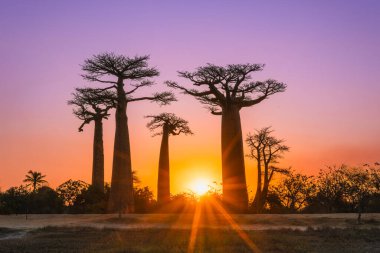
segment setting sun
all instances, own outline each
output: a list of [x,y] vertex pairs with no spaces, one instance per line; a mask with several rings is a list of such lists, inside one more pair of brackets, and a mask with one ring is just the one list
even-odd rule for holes
[[199,196],[203,195],[208,191],[210,183],[207,179],[201,178],[195,180],[189,184],[189,189],[197,195]]

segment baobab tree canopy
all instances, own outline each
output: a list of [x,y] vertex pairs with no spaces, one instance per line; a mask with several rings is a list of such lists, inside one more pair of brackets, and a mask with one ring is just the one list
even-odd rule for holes
[[259,64],[232,64],[225,67],[211,64],[207,64],[206,66],[200,67],[194,72],[182,71],[178,72],[180,77],[190,80],[195,88],[189,88],[172,81],[167,81],[166,84],[170,87],[181,90],[184,93],[193,96],[202,103],[206,105],[212,114],[222,116],[221,131],[222,167],[223,189],[223,198],[224,202],[237,212],[243,212],[247,209],[248,197],[246,184],[244,158],[240,113],[241,108],[252,106],[261,102],[270,96],[276,93],[285,91],[286,87],[284,83],[271,79],[264,81],[256,81],[252,80],[251,73],[262,70],[265,65]]
[[[136,56],[132,58],[112,53],[104,53],[95,55],[91,58],[86,60],[82,68],[85,73],[82,77],[88,81],[103,83],[109,85],[102,90],[116,90],[116,111],[115,115],[116,123],[112,174],[110,195],[108,208],[109,212],[134,212],[133,186],[131,156],[128,125],[127,110],[127,104],[131,102],[146,100],[153,101],[164,105],[176,100],[174,96],[171,92],[157,92],[149,96],[136,97],[135,92],[141,88],[151,86],[154,84],[149,78],[160,75],[158,70],[148,66],[149,56]],[[127,86],[123,81],[130,80]]]
[[76,88],[74,93],[72,93],[73,99],[69,100],[68,104],[74,106],[73,110],[73,114],[83,121],[79,128],[80,133],[83,130],[84,125],[89,124],[91,121],[99,119],[108,119],[110,109],[116,106],[116,93],[107,90],[88,88]]
[[157,129],[162,130],[160,131],[155,133],[154,136],[157,135],[162,135],[164,130],[164,127],[167,127],[168,133],[168,134],[173,135],[186,134],[184,135],[193,134],[188,125],[188,121],[185,120],[179,117],[172,113],[162,113],[158,115],[149,115],[145,117],[149,118],[153,118],[152,119],[147,125],[148,129],[153,132]]
[[209,64],[207,66],[198,68],[197,71],[193,72],[182,71],[178,72],[180,77],[184,77],[192,82],[194,86],[206,88],[202,90],[196,89],[190,89],[171,81],[166,82],[168,86],[182,90],[186,94],[194,96],[202,103],[207,105],[213,115],[222,115],[222,108],[230,106],[235,106],[239,109],[252,106],[262,101],[268,97],[278,92],[283,92],[286,88],[285,84],[272,79],[269,79],[265,81],[253,81],[250,74],[254,72],[263,70],[264,66],[263,64],[232,64],[225,67]]
[[[149,56],[136,56],[132,58],[121,55],[117,55],[113,53],[104,53],[96,55],[89,59],[86,59],[81,69],[87,73],[81,76],[89,81],[112,84],[102,90],[117,89],[119,96],[119,92],[125,93],[124,94],[126,102],[130,102],[144,100],[149,100],[157,102],[164,105],[176,100],[174,96],[171,92],[157,92],[152,95],[154,96],[134,97],[132,94],[136,92],[140,88],[154,85],[153,81],[148,79],[159,75],[158,69],[148,67]],[[123,90],[124,86],[123,80],[131,80],[135,82],[129,83],[130,90]]]

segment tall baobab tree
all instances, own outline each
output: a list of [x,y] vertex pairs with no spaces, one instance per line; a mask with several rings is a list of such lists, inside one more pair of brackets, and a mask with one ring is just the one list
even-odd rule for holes
[[254,134],[247,134],[246,142],[250,149],[249,157],[255,159],[257,163],[257,183],[256,194],[253,203],[254,209],[259,213],[261,212],[265,204],[267,198],[269,186],[275,172],[276,173],[286,174],[290,170],[279,168],[274,166],[283,155],[283,153],[289,151],[289,147],[284,144],[284,140],[277,138],[271,135],[273,131],[268,127],[266,127],[256,131]]
[[159,128],[161,131],[154,134],[153,136],[162,135],[162,139],[161,143],[158,171],[158,177],[157,200],[159,204],[167,203],[170,199],[170,186],[169,151],[169,136],[172,135],[189,134],[193,134],[188,125],[187,121],[171,113],[162,113],[158,115],[145,116],[152,119],[147,125],[150,131],[154,131]]
[[203,104],[207,105],[213,115],[221,115],[221,138],[222,160],[223,200],[233,211],[241,212],[247,209],[248,198],[246,184],[244,157],[240,114],[240,110],[246,107],[250,107],[261,102],[270,96],[276,93],[285,91],[286,84],[271,79],[264,81],[252,81],[250,74],[263,69],[264,65],[258,64],[246,64],[228,65],[225,67],[208,64],[207,66],[200,67],[194,72],[179,72],[179,76],[190,80],[194,86],[199,88],[194,89],[188,88],[171,81],[167,81],[167,85],[180,90],[184,93],[193,96]]
[[47,182],[47,181],[43,179],[47,176],[46,175],[42,175],[42,173],[40,172],[29,170],[25,177],[26,178],[22,181],[27,183],[27,186],[31,186],[35,193],[38,188],[38,187]]
[[[116,111],[115,115],[116,123],[112,173],[110,196],[108,207],[109,212],[134,212],[133,184],[130,145],[127,112],[127,105],[132,102],[146,100],[157,102],[164,105],[176,100],[174,96],[171,92],[157,92],[150,96],[145,96],[137,97],[133,96],[140,88],[152,86],[154,83],[149,79],[159,75],[158,69],[148,67],[149,56],[142,56],[128,57],[111,53],[103,53],[94,56],[84,62],[82,69],[85,73],[82,77],[89,81],[102,83],[108,85],[103,90],[116,90]],[[125,80],[131,81],[126,85]]]
[[103,119],[108,119],[110,109],[115,107],[115,93],[107,90],[94,89],[90,88],[77,88],[73,94],[73,99],[69,100],[67,104],[74,105],[73,114],[80,119],[82,123],[79,128],[79,132],[83,132],[83,127],[93,121],[95,126],[94,131],[93,154],[92,181],[92,186],[99,191],[104,192],[104,160],[103,137]]

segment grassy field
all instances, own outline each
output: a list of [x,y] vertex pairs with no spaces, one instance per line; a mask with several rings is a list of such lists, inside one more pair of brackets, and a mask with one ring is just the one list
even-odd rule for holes
[[[0,235],[0,252],[137,252],[188,252],[190,242],[195,229],[195,235],[193,252],[252,252],[252,248],[247,241],[251,241],[260,252],[380,252],[380,231],[379,214],[367,215],[362,225],[355,224],[355,214],[303,215],[235,215],[231,216],[236,223],[232,225],[220,215],[210,215],[202,214],[194,230],[194,215],[190,214],[175,215],[171,214],[162,214],[140,215],[127,215],[120,219],[113,215],[32,215],[27,222],[23,216],[0,216]],[[48,222],[54,226],[45,226]],[[36,226],[40,222],[41,226]]]
[[[24,238],[0,240],[0,252],[101,252],[187,252],[191,230],[181,229],[145,229],[123,230],[87,228],[83,227],[77,228],[48,227],[29,232]],[[247,234],[262,252],[380,252],[380,229],[335,229],[325,228],[316,230],[310,229],[305,231],[289,230],[248,231]],[[199,229],[194,252],[253,252],[232,229]]]

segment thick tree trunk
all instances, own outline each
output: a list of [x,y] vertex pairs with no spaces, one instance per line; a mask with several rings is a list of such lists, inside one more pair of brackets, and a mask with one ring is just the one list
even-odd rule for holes
[[223,200],[230,210],[234,212],[244,212],[247,210],[248,202],[248,197],[246,185],[245,170],[243,146],[242,134],[239,109],[235,106],[223,107],[222,120],[222,129],[221,133],[222,143],[222,168],[223,190]]
[[97,190],[103,192],[104,190],[104,161],[103,140],[103,132],[102,119],[100,118],[95,120],[94,140],[93,147],[93,160],[92,181],[92,186]]
[[112,175],[110,195],[108,210],[110,212],[118,212],[127,213],[134,212],[133,182],[132,177],[132,171],[130,147],[128,124],[126,112],[127,108],[127,102],[126,100],[122,82],[119,81],[117,92],[118,98],[115,116],[116,120],[116,125],[113,160]]
[[159,164],[158,173],[158,180],[157,199],[159,204],[163,204],[168,202],[170,199],[170,183],[169,160],[169,132],[166,125],[165,127],[164,125],[160,152]]

